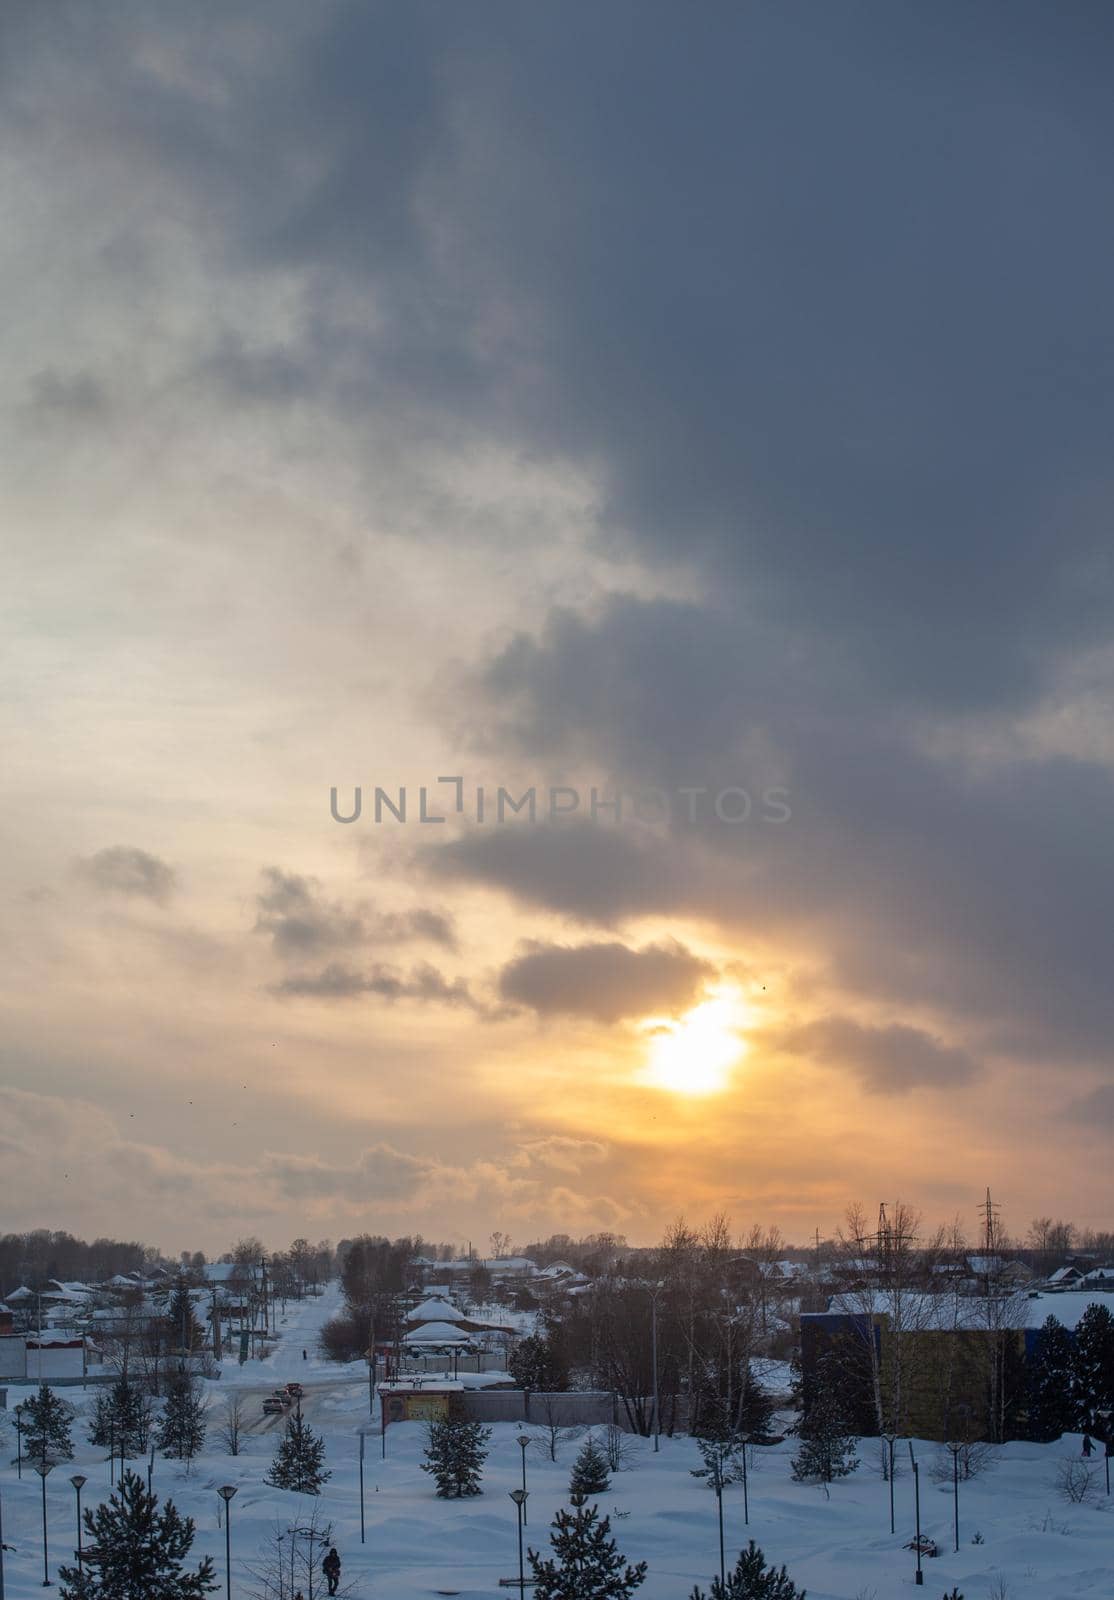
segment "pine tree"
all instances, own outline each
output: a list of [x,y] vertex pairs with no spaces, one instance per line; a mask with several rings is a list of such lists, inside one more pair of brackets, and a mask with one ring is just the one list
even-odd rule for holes
[[73,1407],[61,1400],[47,1384],[43,1383],[35,1395],[23,1403],[17,1419],[17,1428],[21,1435],[24,1449],[29,1456],[39,1460],[56,1462],[71,1459],[73,1455],[70,1427],[75,1413]]
[[740,1554],[735,1568],[723,1583],[717,1578],[713,1580],[709,1598],[698,1588],[693,1589],[690,1600],[806,1600],[806,1591],[798,1588],[789,1578],[784,1564],[779,1570],[767,1565],[762,1552],[752,1540]]
[[120,1378],[110,1391],[98,1393],[88,1437],[92,1444],[113,1449],[122,1458],[139,1456],[147,1451],[153,1412],[150,1400],[125,1378]]
[[1076,1383],[1075,1349],[1070,1334],[1054,1316],[1050,1315],[1038,1333],[1029,1365],[1028,1388],[1029,1437],[1047,1443],[1074,1429],[1078,1420],[1079,1406]]
[[482,1471],[492,1430],[476,1422],[459,1419],[436,1420],[427,1425],[426,1459],[420,1468],[433,1476],[437,1485],[437,1496],[443,1498],[473,1497],[482,1493],[481,1483]]
[[792,1464],[792,1475],[796,1481],[830,1483],[835,1479],[850,1474],[859,1464],[854,1452],[855,1440],[847,1426],[844,1409],[831,1358],[826,1356],[818,1365],[807,1415],[801,1426],[802,1442]]
[[555,1339],[550,1335],[543,1337],[533,1333],[519,1341],[508,1360],[508,1369],[517,1387],[536,1393],[563,1391],[568,1388],[569,1378],[567,1366]]
[[180,1275],[175,1281],[169,1299],[166,1312],[167,1332],[171,1348],[188,1354],[200,1349],[204,1341],[204,1336],[195,1314],[193,1301],[188,1282]]
[[147,1491],[140,1477],[128,1470],[107,1502],[83,1513],[86,1545],[82,1566],[60,1568],[61,1600],[195,1600],[218,1588],[211,1558],[206,1557],[195,1571],[183,1571],[183,1564],[193,1544],[195,1529],[192,1518],[182,1518],[169,1500],[160,1514],[158,1498]]
[[570,1479],[570,1496],[586,1497],[605,1493],[611,1484],[607,1456],[590,1433],[575,1460]]
[[1114,1410],[1114,1316],[1107,1306],[1093,1303],[1084,1312],[1076,1328],[1075,1357],[1080,1426],[1098,1431],[1098,1413],[1102,1410]]
[[265,1481],[272,1486],[305,1494],[317,1495],[332,1473],[324,1467],[325,1448],[324,1439],[315,1433],[303,1420],[300,1412],[288,1421]]
[[553,1555],[544,1559],[531,1548],[528,1554],[533,1578],[535,1600],[626,1600],[646,1580],[646,1562],[631,1566],[619,1552],[611,1536],[609,1518],[600,1516],[598,1507],[587,1505],[583,1496],[573,1496],[573,1511],[559,1511],[554,1521],[550,1538]]
[[172,1387],[165,1404],[157,1435],[157,1444],[165,1457],[191,1462],[193,1457],[200,1452],[205,1437],[206,1427],[204,1412],[196,1386],[188,1373],[182,1372]]

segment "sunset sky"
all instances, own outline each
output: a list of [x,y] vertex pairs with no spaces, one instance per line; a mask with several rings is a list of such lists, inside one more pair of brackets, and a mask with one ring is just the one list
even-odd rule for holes
[[[795,1240],[833,1229],[849,1201],[903,1200],[969,1226],[988,1183],[1014,1232],[1043,1212],[1108,1226],[1112,1194],[1114,489],[1110,12],[1108,5],[732,3],[156,3],[14,0],[0,21],[2,718],[0,1136],[4,1228],[51,1226],[217,1251],[250,1229],[272,1244],[368,1229],[458,1240],[611,1229],[649,1243],[676,1214],[778,1224]],[[640,815],[590,814],[591,788],[644,796]],[[538,817],[495,813],[498,788],[537,791]],[[408,795],[407,822],[373,814],[375,787]]]

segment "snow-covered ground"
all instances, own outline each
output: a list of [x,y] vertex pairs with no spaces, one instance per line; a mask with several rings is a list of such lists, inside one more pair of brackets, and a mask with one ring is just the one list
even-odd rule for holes
[[[385,1461],[378,1432],[366,1440],[366,1546],[359,1545],[358,1428],[368,1426],[367,1378],[352,1378],[314,1355],[315,1330],[337,1305],[335,1288],[319,1300],[290,1306],[282,1344],[266,1361],[227,1367],[224,1379],[209,1386],[214,1431],[225,1390],[239,1388],[254,1418],[242,1455],[222,1454],[213,1435],[188,1476],[177,1463],[156,1459],[154,1486],[198,1522],[197,1554],[212,1553],[224,1588],[224,1536],[218,1524],[218,1485],[237,1485],[232,1518],[233,1596],[246,1600],[252,1591],[245,1568],[271,1530],[304,1521],[314,1502],[266,1487],[262,1481],[284,1420],[258,1417],[258,1402],[266,1391],[294,1377],[307,1385],[306,1414],[326,1436],[331,1478],[320,1501],[344,1560],[344,1582],[356,1581],[355,1595],[391,1600],[454,1593],[471,1600],[497,1595],[499,1578],[517,1577],[516,1519],[508,1491],[520,1483],[521,1457],[513,1424],[494,1427],[482,1498],[465,1502],[440,1502],[420,1466],[424,1429],[416,1423],[389,1428]],[[967,1600],[999,1600],[1003,1580],[1010,1600],[1107,1600],[1114,1595],[1114,1518],[1097,1461],[1098,1504],[1065,1505],[1055,1488],[1059,1463],[1080,1451],[1078,1438],[1052,1445],[1010,1444],[983,1476],[960,1487],[961,1549],[952,1552],[952,1484],[935,1484],[929,1470],[936,1446],[920,1445],[922,1528],[939,1542],[941,1556],[924,1562],[926,1600],[937,1600],[956,1585]],[[859,1472],[825,1492],[790,1480],[791,1443],[756,1452],[750,1479],[751,1527],[743,1526],[741,1489],[733,1486],[726,1499],[728,1549],[735,1552],[749,1534],[817,1600],[884,1600],[913,1589],[914,1557],[902,1548],[913,1529],[912,1476],[906,1468],[895,1483],[898,1534],[890,1536],[888,1488],[877,1473],[878,1442],[863,1441]],[[696,1580],[707,1587],[719,1559],[714,1497],[690,1472],[699,1460],[690,1441],[665,1439],[657,1456],[646,1441],[633,1441],[634,1461],[600,1500],[624,1553],[649,1563],[645,1600],[686,1600]],[[40,1480],[29,1472],[17,1483],[6,1441],[0,1474],[6,1542],[18,1551],[5,1557],[6,1600],[26,1600],[42,1592]],[[52,1578],[59,1558],[71,1559],[76,1536],[71,1473],[86,1473],[85,1505],[108,1493],[107,1465],[85,1441],[79,1421],[76,1462],[58,1468],[47,1482]],[[568,1441],[553,1465],[539,1447],[527,1453],[529,1540],[544,1545],[549,1520],[566,1501],[568,1475],[578,1444]],[[71,1389],[66,1396],[81,1407],[92,1400]]]

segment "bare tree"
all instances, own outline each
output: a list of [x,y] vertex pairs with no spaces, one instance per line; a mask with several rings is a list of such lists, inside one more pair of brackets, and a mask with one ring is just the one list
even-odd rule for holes
[[558,1459],[558,1449],[562,1444],[577,1439],[583,1430],[579,1427],[571,1426],[562,1420],[562,1409],[561,1396],[550,1395],[541,1400],[542,1421],[538,1426],[539,1436],[535,1442],[538,1449],[551,1461],[556,1463]]
[[615,1424],[609,1424],[605,1430],[603,1446],[611,1472],[616,1473],[628,1469],[634,1465],[640,1451],[633,1438]]
[[[322,1556],[333,1542],[333,1525],[325,1517],[317,1504],[305,1515],[295,1514],[297,1520],[291,1525],[277,1520],[268,1532],[254,1560],[246,1564],[248,1579],[247,1591],[253,1600],[293,1600],[299,1593],[307,1600],[316,1600],[324,1594],[326,1586],[320,1571]],[[337,1589],[338,1596],[354,1595],[356,1584],[351,1582]]]
[[238,1392],[232,1392],[226,1399],[216,1433],[216,1437],[230,1455],[237,1456],[240,1452],[245,1408],[243,1398]]
[[1096,1498],[1098,1490],[1098,1470],[1084,1460],[1077,1458],[1066,1458],[1059,1463],[1056,1482],[1057,1491],[1063,1499],[1072,1504],[1089,1504]]

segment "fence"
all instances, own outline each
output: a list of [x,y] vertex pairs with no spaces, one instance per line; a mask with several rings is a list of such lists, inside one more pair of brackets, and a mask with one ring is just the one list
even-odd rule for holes
[[466,1389],[462,1397],[464,1415],[471,1420],[486,1422],[520,1422],[541,1426],[578,1427],[611,1424],[624,1425],[616,1395],[610,1392],[598,1391],[533,1392],[517,1389],[490,1389]]

